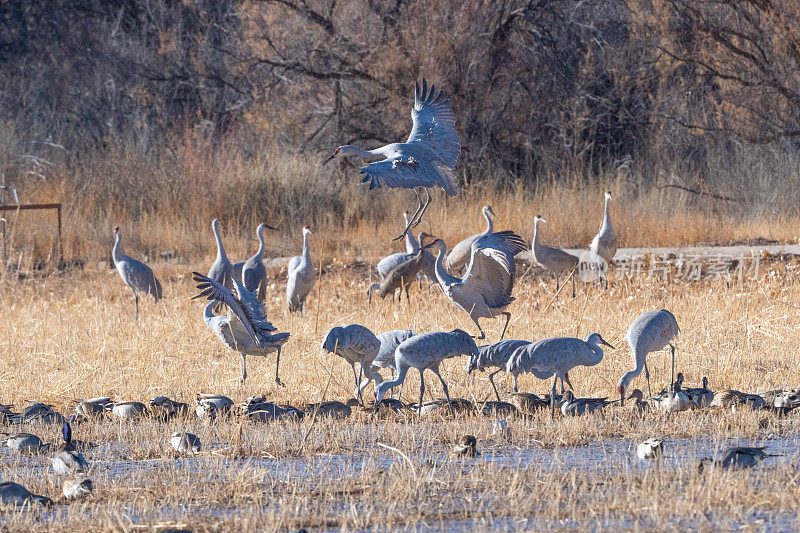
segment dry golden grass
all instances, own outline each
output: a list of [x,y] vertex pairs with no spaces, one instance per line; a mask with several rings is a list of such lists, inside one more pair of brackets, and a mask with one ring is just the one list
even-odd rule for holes
[[[510,418],[511,443],[492,435],[490,418],[464,415],[455,420],[404,415],[377,420],[365,415],[342,421],[325,420],[243,425],[242,457],[226,458],[223,449],[237,441],[238,420],[209,425],[194,419],[134,424],[107,421],[76,426],[75,437],[103,444],[89,455],[96,490],[86,503],[58,503],[49,514],[13,512],[2,515],[0,523],[10,529],[120,529],[176,527],[216,530],[451,528],[576,529],[615,527],[628,530],[796,527],[799,420],[762,413],[696,412],[635,418],[625,411],[610,409],[601,416],[550,420],[544,413],[530,418]],[[283,389],[273,383],[274,359],[248,358],[249,381],[239,385],[240,361],[202,324],[202,303],[188,299],[195,293],[188,274],[191,269],[205,270],[206,262],[152,263],[165,288],[163,304],[143,299],[140,324],[133,321],[133,299],[113,270],[74,271],[21,280],[0,280],[0,308],[4,309],[0,401],[21,406],[32,400],[51,402],[66,413],[75,399],[104,395],[143,401],[161,393],[191,403],[197,392],[225,393],[239,402],[251,394],[294,405],[330,399],[347,400],[353,389],[349,367],[337,356],[319,356],[319,344],[328,327],[358,322],[376,331],[408,327],[420,332],[460,327],[474,333],[474,327],[437,289],[413,293],[410,305],[393,305],[388,299],[368,306],[365,295],[369,280],[363,269],[344,268],[339,260],[330,263],[305,317],[284,316],[284,278],[274,270],[266,305],[277,328],[293,333],[282,358]],[[729,285],[717,281],[665,285],[646,280],[614,281],[608,291],[580,284],[578,298],[552,301],[552,280],[531,272],[517,286],[507,338],[535,339],[556,335],[585,336],[597,330],[615,346],[596,367],[576,369],[570,376],[579,395],[615,396],[615,383],[632,361],[623,337],[630,320],[643,311],[664,306],[674,312],[680,325],[678,365],[690,386],[706,374],[713,389],[735,388],[753,392],[800,383],[797,317],[800,289],[795,281],[797,262],[763,265],[759,281]],[[696,474],[696,458],[733,439],[765,444],[785,456],[771,459],[752,472]],[[55,497],[61,484],[50,475],[48,457],[17,460],[5,454],[0,462],[1,478],[21,482],[33,491]],[[492,394],[486,375],[466,376],[466,358],[445,361],[442,371],[453,396],[482,401]],[[662,470],[647,470],[632,459],[636,443],[653,434],[666,437],[669,460]],[[164,440],[177,428],[196,432],[205,448],[197,458],[177,460],[164,451]],[[466,432],[477,436],[482,459],[458,461],[445,459],[451,444]],[[669,358],[663,351],[649,357],[655,390],[668,380]],[[520,379],[521,390],[543,393],[551,386],[526,375]],[[411,372],[403,389],[405,401],[416,400],[418,376]],[[502,323],[483,321],[489,340],[497,340]],[[57,438],[58,427],[33,429],[48,440]],[[431,374],[427,389],[440,398],[441,388]],[[411,460],[377,445],[377,441],[396,448]],[[510,382],[500,379],[501,394],[507,395]],[[644,388],[643,377],[633,383]]]

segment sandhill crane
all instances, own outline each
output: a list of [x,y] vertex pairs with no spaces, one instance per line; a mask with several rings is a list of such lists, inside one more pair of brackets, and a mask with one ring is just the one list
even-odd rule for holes
[[543,339],[528,345],[521,346],[509,359],[506,370],[510,374],[517,372],[547,372],[555,375],[550,396],[551,416],[555,416],[555,407],[556,385],[559,379],[566,382],[569,387],[573,388],[569,380],[568,372],[576,366],[595,366],[603,360],[603,351],[600,345],[615,349],[612,345],[605,341],[599,333],[591,333],[585,341],[577,338],[567,337],[556,337]]
[[[493,378],[500,370],[505,370],[508,360],[518,347],[532,343],[529,341],[508,339],[510,340],[501,340],[491,344],[478,347],[478,352],[476,356],[470,358],[467,369],[467,373],[470,374],[475,370],[483,372],[487,367],[498,368],[489,374],[489,379],[498,401],[500,401],[499,394],[494,383]],[[518,375],[513,375],[514,379],[513,388],[514,392],[518,392],[517,381]]]
[[232,287],[231,283],[232,271],[232,265],[227,256],[220,235],[220,221],[216,217],[212,222],[212,231],[215,239],[217,250],[216,258],[208,272],[207,276],[215,281],[228,287]]
[[288,308],[290,312],[299,311],[301,316],[303,316],[304,305],[307,297],[315,285],[316,279],[316,272],[313,265],[310,253],[308,237],[312,232],[308,226],[304,226],[302,230],[303,239],[302,254],[291,258],[288,263],[288,274],[286,294]]
[[731,447],[715,454],[713,458],[705,458],[701,459],[698,465],[698,471],[702,473],[707,466],[726,468],[751,468],[757,465],[761,461],[768,457],[774,457],[775,455],[765,454],[766,447]]
[[487,235],[473,242],[471,250],[471,261],[462,280],[444,271],[443,260],[447,250],[444,241],[437,239],[425,247],[436,247],[438,251],[435,267],[436,277],[446,296],[459,308],[467,313],[480,331],[479,339],[485,338],[485,334],[478,321],[479,318],[493,318],[499,315],[504,315],[506,319],[501,336],[501,341],[509,324],[511,313],[505,310],[515,300],[511,295],[515,278],[516,267],[514,256],[525,249],[525,244],[521,237],[510,231],[503,231]]
[[[382,300],[391,293],[394,301],[394,294],[399,289],[398,301],[401,301],[404,290],[408,301],[410,297],[409,291],[411,284],[424,267],[426,249],[420,248],[410,259],[394,267],[381,282],[378,288],[378,293]],[[424,233],[420,233],[420,242],[428,235]]]
[[663,455],[664,443],[663,439],[651,437],[637,445],[637,455],[640,460],[652,461],[661,459],[662,455]]
[[575,298],[575,271],[580,260],[577,257],[560,249],[544,245],[540,242],[539,233],[539,223],[547,223],[540,214],[534,217],[534,233],[532,245],[532,249],[535,261],[548,271],[552,272],[556,280],[556,293],[557,295],[560,287],[559,280],[560,273],[571,273],[572,283],[572,297]]
[[[394,253],[381,259],[378,263],[376,267],[381,280],[383,282],[394,268],[410,260],[415,256],[417,252],[410,253]],[[434,265],[435,261],[433,256],[428,250],[424,248],[423,241],[426,238],[431,236],[421,231],[417,238],[416,245],[417,251],[421,248],[424,250],[424,262],[421,270],[427,276],[435,278],[435,272]],[[381,283],[374,283],[369,287],[368,292],[369,301],[371,302],[372,292],[379,290],[381,286]]]
[[14,482],[2,482],[0,485],[0,504],[5,505],[22,507],[30,502],[34,502],[46,506],[52,506],[52,500],[44,496],[33,494],[26,487]]
[[466,266],[471,257],[471,251],[472,243],[482,237],[493,233],[493,225],[492,216],[496,216],[490,205],[485,205],[482,209],[482,214],[486,221],[486,227],[484,231],[480,233],[467,238],[455,245],[449,253],[445,262],[445,266],[449,271],[453,271],[463,266]]
[[72,439],[72,431],[68,422],[64,422],[62,429],[62,441],[58,448],[55,455],[52,460],[52,465],[53,471],[57,474],[64,475],[76,472],[85,472],[88,467],[88,464],[82,455],[76,449]]
[[607,397],[601,398],[575,398],[572,391],[566,391],[563,396],[563,400],[561,406],[561,411],[564,416],[576,416],[586,414],[591,414],[602,409],[609,404]]
[[[356,389],[355,394],[363,407],[364,405],[363,398],[361,394],[360,376],[366,375],[368,380],[372,380],[379,384],[383,381],[380,373],[372,370],[372,363],[379,352],[381,344],[372,331],[360,324],[352,324],[341,327],[334,327],[326,334],[321,347],[321,353],[335,353],[347,361],[352,367]],[[360,375],[356,375],[355,364],[360,364]]]
[[[617,249],[617,243],[618,241],[611,222],[609,204],[612,199],[611,192],[606,190],[605,197],[603,221],[599,231],[592,241],[589,250],[594,254],[602,258],[608,264],[612,261]],[[607,289],[607,280],[606,273],[603,271],[603,279]]]
[[267,229],[274,230],[278,229],[266,224],[260,223],[256,230],[256,234],[259,241],[259,246],[257,252],[245,261],[242,267],[241,274],[241,282],[248,291],[254,292],[258,291],[257,297],[262,303],[265,299],[266,281],[266,270],[263,261],[263,253],[265,245],[264,233]]
[[[396,348],[404,341],[414,336],[414,331],[410,330],[390,330],[377,335],[376,337],[380,343],[380,347],[378,353],[371,364],[370,370],[376,373],[379,369],[388,368],[392,371],[392,378],[396,370],[394,357]],[[369,384],[370,380],[362,380],[360,388],[361,392]]]
[[[415,238],[413,233],[410,228],[406,233],[405,238],[406,253],[411,254],[415,254],[419,250],[420,246],[418,242]],[[407,226],[409,225],[409,211],[405,210],[403,213],[404,225]]]
[[416,335],[408,339],[398,346],[395,352],[395,363],[398,374],[395,379],[379,383],[376,387],[376,406],[380,403],[388,390],[403,383],[410,367],[416,368],[420,374],[420,397],[418,405],[421,411],[425,386],[423,373],[426,368],[434,372],[442,384],[449,406],[450,400],[448,388],[439,371],[439,365],[444,359],[461,355],[477,356],[478,350],[473,338],[462,330],[456,329],[449,332],[433,332]]
[[92,493],[93,489],[93,485],[91,480],[86,474],[79,473],[65,479],[62,485],[62,492],[68,500],[80,499],[85,497]]
[[[237,296],[224,286],[197,272],[193,272],[193,278],[201,292],[193,298],[205,297],[211,302],[204,308],[204,322],[230,349],[239,353],[242,359],[242,384],[246,379],[246,355],[265,356],[277,351],[275,381],[278,385],[284,385],[279,378],[279,365],[282,346],[288,341],[290,333],[273,333],[277,329],[268,321],[264,304],[258,300],[256,293],[247,289],[237,279],[232,279]],[[228,306],[228,315],[215,315],[213,310],[217,302],[221,302]]]
[[138,321],[138,305],[139,301],[138,294],[140,291],[153,297],[156,303],[162,298],[162,287],[159,281],[154,275],[152,270],[146,265],[123,254],[121,241],[122,237],[119,226],[114,226],[115,242],[112,252],[113,260],[117,271],[125,284],[133,291],[135,299],[135,317]]
[[[434,84],[428,92],[427,82],[423,78],[421,90],[418,82],[415,87],[415,102],[412,112],[413,129],[405,143],[394,143],[371,150],[363,150],[350,145],[339,146],[322,164],[341,156],[349,166],[363,175],[362,183],[368,182],[370,190],[383,187],[413,189],[417,197],[418,206],[402,234],[394,240],[400,240],[409,228],[418,225],[431,200],[428,188],[438,186],[450,197],[458,194],[458,181],[454,170],[461,148],[460,141],[455,128],[455,117],[449,102],[441,90],[437,95]],[[358,158],[367,164],[357,169],[350,159]],[[428,197],[424,204],[421,195],[423,189]]]
[[624,404],[624,397],[625,391],[633,378],[639,375],[644,368],[650,398],[652,399],[652,394],[646,360],[647,355],[651,352],[659,350],[669,345],[672,356],[672,367],[671,384],[674,378],[675,358],[675,348],[670,341],[679,334],[680,330],[673,314],[665,309],[644,312],[633,321],[626,334],[627,341],[632,351],[635,368],[622,376],[618,382],[617,389],[620,395],[620,402]]

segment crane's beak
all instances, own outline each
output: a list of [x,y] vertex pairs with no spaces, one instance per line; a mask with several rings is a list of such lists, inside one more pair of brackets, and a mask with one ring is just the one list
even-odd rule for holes
[[321,166],[324,165],[333,159],[336,155],[335,151],[334,153],[333,153],[321,163]]
[[601,337],[600,336],[599,343],[608,347],[612,349],[615,349],[615,347],[606,341]]
[[265,228],[270,230],[279,231],[279,229],[275,227],[271,226],[267,224],[264,224],[264,226]]

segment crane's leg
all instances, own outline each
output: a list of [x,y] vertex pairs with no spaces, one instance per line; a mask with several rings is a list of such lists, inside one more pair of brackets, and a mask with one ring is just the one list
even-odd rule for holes
[[564,377],[562,380],[562,394],[563,392],[563,383],[565,380],[570,389],[571,390],[574,392],[573,386],[572,386],[568,376],[568,373],[566,373],[565,372]]
[[432,200],[429,192],[427,188],[422,188],[426,194],[426,201],[423,206],[421,211],[415,221],[413,222],[412,227],[417,227],[420,223],[423,216],[427,208],[430,204]]
[[423,373],[425,369],[420,369],[420,396],[418,404],[418,416],[421,417],[421,410],[423,403],[423,397],[425,389],[424,377]]
[[393,241],[395,241],[403,239],[419,214],[423,207],[423,203],[421,198],[419,192],[420,187],[415,187],[413,190],[417,198],[418,202],[418,206],[413,215],[409,220],[403,232],[399,236],[394,238]]
[[134,291],[135,303],[135,320],[138,321],[138,317],[139,313],[138,308],[139,299],[138,297],[138,293],[135,289]]
[[675,382],[674,381],[675,371],[675,348],[673,344],[669,343],[668,342],[671,352],[672,366],[671,383]]
[[650,401],[652,401],[652,393],[650,385],[650,380],[649,371],[647,365],[646,359],[645,358],[644,368],[646,380],[647,381],[648,391]]
[[559,379],[557,375],[554,378],[552,386],[550,404],[551,402],[551,418],[555,419],[555,403],[556,387],[558,380]]
[[479,329],[479,336],[476,337],[472,336],[477,340],[485,339],[486,337],[484,330],[482,329],[480,325],[477,317],[475,317],[471,314],[470,313],[470,317]]
[[241,353],[242,363],[242,372],[241,383],[243,384],[245,381],[247,376],[246,367],[246,355],[243,353]]
[[361,399],[361,396],[359,388],[359,380],[356,372],[355,365],[354,361],[351,365],[352,371],[354,376],[354,380],[356,385],[356,389],[355,393],[356,397],[360,402],[361,400],[361,405],[363,406],[363,402]]
[[517,382],[518,378],[518,374],[514,374],[513,377],[513,390],[514,392],[518,392],[518,384]]
[[494,375],[501,371],[502,369],[503,368],[499,369],[494,372],[490,373],[488,377],[496,395],[498,401],[501,401],[493,379]]
[[576,296],[575,285],[575,273],[574,270],[571,276],[572,280],[572,297],[574,300]]
[[449,391],[447,385],[441,376],[439,372],[438,367],[434,372],[439,379],[443,387],[447,400],[449,409],[452,416],[455,414],[453,409],[449,395]]
[[506,317],[506,320],[502,331],[500,340],[503,340],[504,336],[505,333],[510,320],[511,314],[510,312],[504,312],[500,314],[507,316]]
[[277,384],[281,386],[285,386],[285,385],[279,378],[279,367],[281,352],[281,347],[278,347],[277,354],[276,362],[275,381]]
[[554,274],[556,281],[556,298],[558,298],[558,294],[560,289],[559,277],[557,273],[554,273]]

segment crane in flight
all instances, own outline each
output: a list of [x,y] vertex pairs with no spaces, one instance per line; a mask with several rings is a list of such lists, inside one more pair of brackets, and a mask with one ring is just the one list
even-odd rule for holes
[[[364,150],[351,145],[339,146],[322,164],[339,157],[354,170],[363,175],[360,183],[369,183],[369,190],[383,187],[413,189],[418,201],[418,206],[403,232],[393,240],[401,240],[410,228],[418,225],[431,200],[428,188],[439,187],[449,196],[456,196],[458,192],[458,181],[454,170],[461,148],[460,140],[455,128],[455,117],[449,99],[432,84],[428,90],[427,80],[423,79],[421,85],[417,82],[415,88],[415,102],[412,111],[413,128],[405,143],[393,143],[370,150]],[[358,168],[351,160],[357,158],[365,164]],[[422,200],[421,191],[426,193],[426,201]]]

